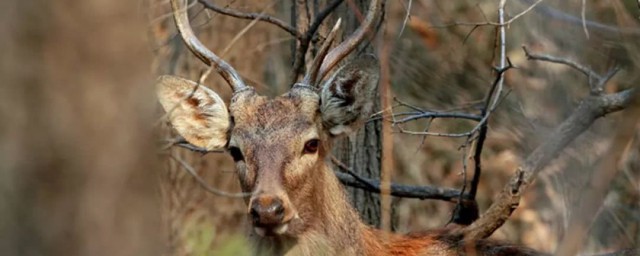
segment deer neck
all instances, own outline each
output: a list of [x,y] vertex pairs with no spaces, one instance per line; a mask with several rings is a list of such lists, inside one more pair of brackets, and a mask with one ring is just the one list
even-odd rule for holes
[[322,183],[315,186],[316,203],[315,211],[317,215],[315,215],[309,229],[299,240],[299,245],[302,253],[291,254],[293,255],[317,255],[319,251],[328,253],[325,255],[368,255],[371,249],[382,249],[381,243],[376,236],[379,232],[363,223],[357,212],[351,205],[344,189],[328,164],[323,164],[321,172],[317,172],[323,176],[318,181]]
[[313,198],[309,199],[313,203],[311,215],[306,216],[307,227],[304,233],[295,239],[278,240],[265,238],[258,238],[257,243],[258,254],[261,255],[267,251],[266,255],[379,255],[385,251],[384,244],[380,239],[382,232],[363,223],[356,210],[352,207],[342,186],[328,164],[323,164],[315,177],[316,183],[313,187]]

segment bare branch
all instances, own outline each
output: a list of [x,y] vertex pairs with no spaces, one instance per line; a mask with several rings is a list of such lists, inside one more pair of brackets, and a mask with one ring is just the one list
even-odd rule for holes
[[[620,33],[630,35],[640,35],[640,29],[637,29],[637,27],[619,27],[605,24],[585,19],[584,22],[588,28],[602,32],[604,32],[618,36]],[[543,4],[536,7],[535,9],[539,12],[547,16],[547,17],[566,22],[578,26],[582,26],[583,22],[583,19],[564,12],[547,5]],[[531,4],[535,0],[519,0],[526,4]]]
[[[412,2],[414,1],[410,0],[409,0],[408,5],[406,8],[406,14],[402,24],[401,29],[397,36],[398,38],[402,35],[405,28],[411,16],[410,12],[411,10]],[[404,6],[404,1],[400,1],[401,2]]]
[[[236,43],[242,36],[248,32],[250,28],[254,26],[260,20],[256,18],[256,19],[253,20],[248,24],[238,33],[234,36],[234,37],[221,52],[221,56],[224,56]],[[268,6],[263,9],[263,11],[258,15],[263,15],[265,11],[271,7],[272,6]]]
[[[479,212],[475,197],[481,173],[481,169],[480,162],[483,145],[487,132],[487,123],[490,115],[498,104],[504,84],[504,72],[512,66],[506,55],[506,28],[502,24],[499,28],[499,66],[497,69],[497,77],[486,96],[484,108],[482,110],[482,121],[476,126],[478,133],[477,140],[475,145],[474,160],[475,164],[474,175],[471,185],[470,199],[475,204],[463,204],[462,197],[459,201],[452,216],[452,221],[457,224],[469,225],[479,217]],[[467,150],[463,155],[463,180],[462,193],[465,193],[467,182]],[[506,0],[501,0],[498,7],[499,23],[504,24],[505,8]],[[462,147],[467,147],[473,141],[472,137],[474,133],[471,133],[468,137]]]
[[470,203],[464,203],[463,193],[465,193],[467,186],[467,175],[468,157],[468,153],[471,149],[467,149],[471,142],[471,138],[470,136],[460,148],[463,150],[462,159],[463,167],[461,173],[463,181],[460,195],[450,219],[449,223],[454,223],[460,225],[469,225],[478,218],[479,211],[474,199],[468,200],[474,202]]
[[[481,116],[472,114],[451,112],[452,113],[432,112],[426,111],[421,113],[416,113],[408,117],[396,121],[393,123],[398,124],[405,123],[411,121],[424,118],[446,118],[465,119],[479,121],[483,118]],[[394,116],[398,116],[395,113]]]
[[477,189],[479,185],[479,182],[481,174],[481,156],[485,139],[487,134],[488,127],[485,123],[480,129],[478,137],[476,141],[474,155],[474,175],[471,184],[469,193],[474,200],[477,193]]
[[247,89],[249,89],[243,81],[241,77],[233,67],[219,57],[205,46],[196,36],[190,24],[186,7],[181,6],[183,1],[179,0],[171,0],[171,4],[173,11],[175,23],[184,42],[193,54],[206,64],[213,67],[228,83],[234,92],[238,92]]
[[639,101],[637,95],[633,95],[632,101],[627,110],[622,113],[621,122],[616,126],[618,131],[613,139],[607,154],[599,163],[591,178],[588,186],[589,188],[581,198],[579,209],[581,213],[570,220],[569,226],[555,255],[576,255],[579,249],[583,243],[589,228],[591,222],[597,213],[602,204],[614,178],[619,170],[618,164],[623,156],[625,150],[632,140],[635,134],[635,129],[640,119],[640,99]]
[[[396,197],[409,198],[414,198],[423,200],[428,199],[433,199],[451,202],[455,202],[458,200],[460,192],[458,190],[449,188],[443,188],[428,186],[421,186],[401,185],[393,183],[391,185],[391,195]],[[363,183],[357,180],[352,175],[341,172],[334,172],[341,183],[345,185],[366,190],[367,191],[375,193],[380,193],[380,184],[379,180],[370,179],[362,177],[367,183]],[[374,187],[370,187],[371,184]]]
[[341,18],[339,18],[334,26],[323,43],[315,58],[312,63],[312,65],[305,75],[302,82],[302,86],[310,86],[315,89],[316,80],[318,72],[324,58],[328,52],[335,39],[341,24]]
[[521,0],[519,1],[530,5],[527,9],[510,19],[506,22],[501,24],[502,23],[491,22],[485,19],[485,22],[457,22],[440,25],[435,25],[430,27],[437,28],[446,28],[456,26],[472,26],[476,27],[485,26],[495,26],[508,25],[533,9],[547,16],[547,17],[562,21],[579,26],[583,26],[584,23],[588,28],[617,36],[619,33],[636,36],[640,35],[640,29],[632,27],[618,27],[576,17],[569,14],[553,8],[544,4],[540,4],[542,0]]
[[293,72],[291,76],[291,83],[294,84],[302,73],[304,68],[305,61],[304,60],[311,41],[314,37],[317,31],[322,23],[344,0],[335,0],[328,4],[327,7],[318,13],[313,22],[309,27],[306,33],[299,39],[300,41],[297,49],[296,50],[294,62],[293,67]]
[[312,38],[322,23],[328,16],[330,14],[345,0],[334,0],[334,1],[328,4],[327,7],[318,13],[313,22],[310,26],[307,32],[307,37]]
[[172,145],[173,146],[178,146],[183,148],[188,149],[194,152],[200,153],[203,155],[210,153],[223,153],[226,151],[222,150],[208,150],[208,149],[196,146],[189,143],[183,138],[179,140],[175,141]]
[[[391,183],[391,195],[396,197],[424,199],[433,199],[454,202],[459,201],[460,193],[458,190],[447,188],[441,188],[429,186],[420,186],[402,185]],[[363,177],[357,174],[347,166],[331,155],[332,162],[344,172],[334,172],[340,181],[345,185],[362,189],[376,193],[380,193],[380,181],[375,179],[371,179]],[[234,197],[249,196],[242,194],[233,194],[215,189],[209,186],[187,163],[173,155],[169,155],[178,162],[208,191],[217,195]],[[192,145],[180,138],[175,140],[172,144],[178,146],[192,150],[204,154],[214,152],[224,152],[222,151],[209,151]],[[467,198],[466,194],[463,198]]]
[[295,29],[287,23],[281,20],[271,16],[261,13],[245,13],[235,10],[227,8],[220,7],[216,5],[208,0],[198,0],[205,8],[209,9],[218,13],[238,18],[250,20],[258,20],[273,24],[279,27],[299,40],[302,40],[303,35],[298,33]]
[[361,183],[367,186],[367,189],[371,189],[373,190],[377,189],[377,186],[372,182],[370,180],[363,177],[354,172],[354,171],[333,155],[329,156],[331,157],[332,163],[333,163],[339,167],[343,172],[345,172],[350,175],[356,180]]
[[474,223],[460,231],[465,235],[465,239],[474,240],[488,237],[506,221],[519,204],[521,196],[527,188],[535,179],[539,171],[558,155],[567,145],[591,126],[595,120],[607,114],[621,110],[628,105],[634,93],[633,88],[613,94],[597,96],[587,96],[579,105],[573,113],[550,134],[549,139],[537,147],[515,171],[510,180],[487,211]]
[[[540,3],[544,0],[537,0],[535,3],[531,4],[528,8],[517,14],[510,19],[506,21],[502,20],[499,22],[492,22],[487,20],[484,22],[456,22],[448,24],[431,26],[435,28],[440,28],[456,26],[472,26],[476,27],[485,26],[493,26],[502,27],[510,25],[513,22],[529,12]],[[484,17],[484,12],[483,15]],[[486,20],[486,15],[485,18]]]
[[397,128],[399,128],[399,132],[405,134],[409,135],[426,136],[448,137],[455,138],[469,137],[472,133],[471,131],[462,133],[443,133],[439,132],[419,131],[414,131],[406,130],[400,127]]
[[[434,187],[430,186],[419,186],[403,185],[391,183],[391,191],[390,195],[403,198],[432,199],[441,200],[451,202],[456,202],[460,196],[460,191],[455,189]],[[333,156],[331,156],[332,163],[336,165],[341,171],[334,172],[341,183],[347,186],[363,189],[370,192],[376,193],[380,193],[380,181],[376,179],[365,178],[359,175]],[[466,194],[463,198],[467,198]]]
[[371,0],[365,17],[360,26],[347,38],[328,53],[320,69],[318,79],[321,80],[343,59],[354,50],[367,37],[374,34],[375,27],[376,23],[382,15],[382,0]]
[[587,39],[589,39],[589,33],[587,28],[586,19],[586,1],[584,0],[582,0],[581,16],[582,20],[583,32],[584,30]]
[[[481,118],[476,126],[471,130],[467,132],[461,133],[446,133],[423,131],[411,131],[405,130],[398,126],[400,134],[401,133],[412,135],[429,136],[452,137],[457,138],[464,137],[468,137],[478,132],[486,122],[488,122],[490,115],[495,109],[500,101],[501,97],[500,97],[503,86],[502,84],[504,73],[514,67],[507,57],[506,60],[506,65],[502,68],[496,68],[497,76],[493,83],[487,99],[486,103],[489,107]],[[466,115],[460,115],[460,114],[456,117],[462,118]],[[470,118],[473,116],[465,116]]]
[[[397,112],[391,114],[394,119],[393,122],[395,124],[400,124],[419,119],[428,118],[426,119],[443,118],[466,119],[476,121],[481,121],[482,116],[473,114],[458,112],[432,111],[428,111],[402,101],[394,97],[394,101],[395,101],[399,104],[391,107],[391,110],[398,107],[406,107],[415,110],[410,112]],[[372,115],[372,116],[367,122],[381,120],[384,114],[388,110],[382,110]],[[406,117],[398,120],[394,118],[397,117]]]
[[192,175],[201,186],[207,191],[215,195],[229,197],[241,198],[250,196],[250,193],[230,193],[225,191],[219,190],[208,185],[204,179],[199,176],[192,166],[191,166],[183,160],[176,156],[171,153],[170,157],[180,164],[188,173]]
[[585,75],[588,79],[590,87],[590,93],[593,95],[600,95],[604,92],[604,88],[607,82],[621,69],[617,66],[608,71],[606,75],[601,75],[589,68],[574,61],[564,58],[547,55],[543,54],[531,53],[527,47],[523,45],[523,49],[526,55],[529,60],[538,60],[561,64],[569,66],[579,71]]
[[563,64],[573,68],[587,76],[591,90],[591,95],[597,95],[602,93],[602,88],[597,88],[603,86],[615,73],[610,74],[606,75],[607,79],[605,79],[601,76],[591,69],[572,60],[565,58],[558,57],[544,54],[533,53],[529,51],[527,47],[523,45],[522,47],[525,53],[526,57],[530,60],[537,60],[550,62],[559,64]]

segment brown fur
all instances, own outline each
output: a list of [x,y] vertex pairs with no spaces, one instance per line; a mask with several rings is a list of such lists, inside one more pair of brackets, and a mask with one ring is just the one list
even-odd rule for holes
[[[465,242],[459,237],[449,236],[445,230],[409,235],[385,233],[362,224],[356,211],[349,203],[342,186],[325,160],[334,137],[357,128],[370,113],[370,107],[377,83],[377,64],[357,62],[355,66],[347,66],[325,84],[320,95],[308,87],[296,87],[287,94],[271,99],[259,95],[252,90],[246,90],[235,94],[230,103],[228,120],[218,118],[202,127],[192,126],[203,131],[188,131],[191,136],[210,130],[216,126],[229,127],[229,132],[213,140],[228,141],[228,146],[243,155],[235,164],[243,191],[253,194],[247,201],[248,213],[254,203],[268,207],[277,202],[281,202],[284,210],[279,227],[285,227],[282,232],[268,233],[256,226],[251,236],[256,245],[256,254],[267,255],[539,255],[534,251],[509,245],[503,245],[489,241]],[[190,118],[198,120],[199,101],[188,101],[189,106],[178,113],[188,117],[176,116],[172,118],[172,123]],[[317,152],[309,153],[304,150],[305,142],[315,138],[321,142]],[[198,99],[218,99],[217,95],[199,95]],[[209,108],[220,108],[219,104],[209,104]],[[272,224],[274,217],[270,215],[266,218]],[[202,144],[209,144],[202,141],[205,136],[196,140]],[[254,217],[254,221],[262,221],[262,216]],[[175,79],[163,79],[169,81],[185,83]],[[185,127],[180,122],[173,126]],[[203,108],[204,113],[214,113]],[[172,88],[177,86],[168,85],[164,87]],[[214,93],[203,89],[204,93]]]
[[[467,254],[472,255],[475,250],[467,251],[460,240],[435,232],[428,233],[417,236],[404,236],[396,234],[385,234],[362,223],[354,209],[350,205],[340,184],[325,160],[325,156],[330,149],[329,136],[322,126],[319,114],[317,96],[301,91],[295,91],[271,100],[254,94],[246,95],[229,107],[236,124],[231,135],[231,141],[237,145],[241,145],[246,161],[238,164],[237,168],[243,178],[241,182],[245,191],[254,193],[253,199],[265,194],[274,194],[285,202],[285,220],[294,223],[288,232],[278,238],[269,238],[253,237],[258,241],[266,239],[271,243],[279,244],[273,254],[340,255],[462,255]],[[304,141],[307,133],[316,133],[324,143],[316,157],[305,159],[301,154]],[[476,247],[479,256],[491,252],[491,255],[518,255],[520,248],[510,247],[497,250],[487,247],[488,241],[482,241]],[[297,214],[300,219],[293,219]]]

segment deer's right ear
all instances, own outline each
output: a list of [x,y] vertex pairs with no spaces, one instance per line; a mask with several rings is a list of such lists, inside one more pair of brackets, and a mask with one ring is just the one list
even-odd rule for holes
[[203,85],[198,86],[195,82],[185,79],[173,76],[160,76],[157,81],[156,90],[159,101],[167,113],[169,120],[178,133],[190,143],[196,146],[210,150],[223,149],[227,143],[230,124],[229,113],[222,99],[213,91]]
[[379,78],[379,66],[376,58],[371,55],[364,55],[341,68],[322,86],[320,110],[321,110],[323,124],[328,130],[331,135],[337,136],[350,133],[358,129],[369,117],[372,112]]

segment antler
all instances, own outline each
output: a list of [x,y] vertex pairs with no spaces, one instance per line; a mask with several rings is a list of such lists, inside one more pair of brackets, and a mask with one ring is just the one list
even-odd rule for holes
[[[363,41],[365,37],[373,28],[381,13],[380,7],[382,0],[372,0],[369,6],[367,14],[360,27],[349,37],[329,52],[326,57],[318,55],[318,57],[324,57],[319,72],[318,79],[321,80],[326,76],[328,72],[334,68],[337,64],[340,61],[350,53]],[[314,72],[312,69],[310,72]]]
[[319,70],[322,64],[323,60],[327,54],[330,47],[335,39],[336,35],[341,23],[341,19],[338,20],[329,34],[326,38],[313,62],[311,67],[305,76],[303,80],[302,84],[309,85],[315,85],[318,73]]
[[171,4],[173,9],[173,13],[177,28],[185,43],[194,55],[204,62],[206,64],[213,67],[227,82],[235,93],[247,87],[242,80],[240,76],[235,69],[211,51],[198,40],[193,31],[190,25],[186,4],[183,8],[181,2],[184,0],[171,0]]

